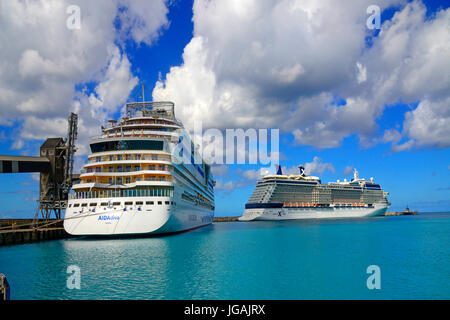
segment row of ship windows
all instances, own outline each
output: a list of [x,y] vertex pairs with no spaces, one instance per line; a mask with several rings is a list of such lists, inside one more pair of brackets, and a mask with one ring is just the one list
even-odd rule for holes
[[176,130],[176,128],[168,127],[147,127],[144,129],[137,129],[119,130],[121,129],[111,130],[107,131],[106,134],[107,136],[112,135],[119,135],[121,136],[126,135],[130,135],[134,136],[135,135],[139,135],[148,134],[149,132],[156,131],[168,132],[172,132]]
[[169,177],[161,176],[157,177],[148,177],[144,179],[140,177],[133,178],[129,177],[126,177],[125,180],[123,178],[119,177],[114,180],[113,178],[109,178],[108,180],[101,179],[97,181],[94,179],[88,179],[87,178],[86,183],[95,183],[93,182],[103,183],[116,184],[120,185],[124,183],[124,180],[126,184],[138,181],[171,181],[173,180]]
[[170,161],[170,158],[166,156],[156,155],[154,154],[152,155],[132,154],[129,154],[125,155],[121,155],[99,156],[88,160],[87,163],[93,163],[109,161],[113,161],[132,160],[157,160]]
[[115,190],[105,190],[82,192],[77,192],[73,194],[69,194],[69,199],[77,199],[100,198],[127,197],[147,197],[156,196],[169,197],[173,197],[174,193],[173,188],[153,188],[149,189],[137,189]]
[[[127,125],[146,124],[157,124],[170,125],[174,125],[174,123],[169,121],[163,120],[148,119],[144,120],[136,120],[132,119],[134,120],[129,120],[123,125]],[[114,131],[114,127],[111,127],[106,129],[113,129]],[[119,128],[116,130],[120,131],[120,127],[116,127]]]
[[[96,207],[98,204],[96,203],[76,203],[74,204],[69,204],[69,208],[74,207],[72,208],[83,207]],[[99,205],[103,207],[110,206],[120,206],[123,204],[120,202],[115,202],[111,203],[105,202],[103,202],[99,204]],[[173,201],[164,201],[164,205],[175,205],[177,204]],[[144,201],[136,201],[134,203],[136,206],[140,206],[144,205]],[[145,204],[148,205],[155,205],[155,201],[146,201]],[[124,206],[132,206],[133,202],[124,202]],[[157,205],[162,205],[163,201],[156,201]]]
[[[108,169],[99,167],[86,169],[86,173],[99,172],[125,172],[140,171],[142,167],[138,165],[134,166],[129,165],[131,166],[110,166],[107,168]],[[143,167],[142,168],[142,170],[154,170],[165,171],[169,171],[169,166],[163,165],[151,165]],[[83,171],[83,169],[81,173],[85,173]]]

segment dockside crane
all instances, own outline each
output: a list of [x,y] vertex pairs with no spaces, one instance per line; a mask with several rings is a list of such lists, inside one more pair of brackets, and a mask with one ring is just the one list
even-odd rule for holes
[[38,206],[35,213],[35,220],[39,218],[48,219],[52,218],[61,219],[61,211],[66,208],[69,192],[72,186],[73,181],[78,179],[79,175],[73,174],[74,157],[76,150],[75,142],[77,138],[78,114],[71,113],[68,120],[67,138],[49,138],[41,145],[39,157],[5,156],[0,155],[0,173],[21,173],[40,172],[40,182]]

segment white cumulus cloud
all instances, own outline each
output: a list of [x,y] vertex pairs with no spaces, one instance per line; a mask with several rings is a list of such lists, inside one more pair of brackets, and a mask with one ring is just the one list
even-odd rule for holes
[[[120,109],[138,80],[133,74],[124,43],[128,38],[138,44],[153,44],[169,23],[167,18],[168,8],[165,0],[141,1],[116,0],[112,1],[64,0],[37,0],[35,1],[0,1],[0,8],[0,97],[1,125],[19,125],[20,144],[16,143],[11,147],[27,146],[27,141],[39,140],[52,136],[65,136],[67,128],[67,117],[72,110],[79,114],[79,155],[87,152],[86,146],[89,135],[98,133],[100,122],[109,115]],[[71,4],[80,7],[80,29],[69,29],[66,22],[70,15],[65,11]],[[94,88],[92,94],[88,88],[88,84]]]
[[[447,99],[450,91],[450,48],[449,31],[450,9],[438,11],[435,16],[426,19],[426,7],[419,1],[378,1],[382,10],[393,6],[401,8],[390,20],[382,21],[382,29],[376,38],[366,26],[366,10],[372,1],[310,1],[288,0],[235,1],[195,0],[194,5],[194,36],[184,49],[182,64],[174,67],[154,86],[153,99],[170,99],[176,103],[178,115],[188,127],[192,126],[192,119],[201,119],[206,127],[230,128],[237,127],[276,127],[285,132],[293,132],[295,144],[326,148],[339,147],[345,137],[356,134],[364,147],[381,141],[377,120],[381,117],[386,106],[400,102],[411,103]],[[406,128],[401,134],[414,140],[416,146],[442,146],[443,143],[411,136]],[[346,103],[337,105],[336,97],[343,99]],[[368,37],[373,42],[370,47],[365,44]],[[439,116],[442,110],[435,110]]]

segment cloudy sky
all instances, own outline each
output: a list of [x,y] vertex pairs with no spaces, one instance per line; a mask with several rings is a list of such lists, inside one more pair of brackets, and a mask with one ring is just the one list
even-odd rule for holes
[[[325,0],[229,0],[225,1],[137,0],[92,1],[72,0],[5,0],[0,2],[0,154],[36,155],[45,137],[66,136],[68,114],[75,111],[80,117],[76,169],[80,168],[88,153],[88,137],[99,134],[100,127],[107,119],[120,117],[125,102],[140,99],[140,84],[144,84],[146,99],[174,101],[176,105],[176,114],[191,131],[195,120],[201,120],[204,129],[259,128],[280,129],[279,157],[286,172],[295,172],[297,165],[304,164],[310,173],[321,177],[324,182],[351,177],[352,168],[357,168],[363,178],[374,177],[390,195],[393,210],[402,209],[406,206],[425,211],[450,210],[450,10],[448,1],[366,0],[345,1]],[[235,165],[215,165],[217,215],[240,215],[257,179],[261,165]],[[33,215],[38,188],[35,175],[0,175],[0,188],[3,206],[2,217],[28,217]],[[370,28],[372,12],[368,8],[374,5],[381,9],[380,28]],[[72,4],[80,9],[80,25],[74,25]]]

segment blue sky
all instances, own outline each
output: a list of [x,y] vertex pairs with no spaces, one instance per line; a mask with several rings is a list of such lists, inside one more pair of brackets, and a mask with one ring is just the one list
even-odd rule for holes
[[[382,11],[380,30],[370,30],[365,26],[368,15],[364,10],[374,1],[360,1],[336,7],[333,1],[303,1],[299,7],[289,0],[277,2],[163,1],[148,2],[119,0],[101,4],[73,0],[81,8],[81,30],[60,30],[67,18],[65,2],[49,2],[48,6],[41,5],[38,10],[30,5],[9,3],[0,5],[0,26],[4,41],[12,43],[0,56],[0,154],[36,155],[44,137],[65,135],[65,121],[70,111],[78,112],[81,118],[77,169],[87,156],[87,138],[98,133],[102,120],[120,116],[125,101],[138,100],[141,94],[140,83],[145,85],[147,99],[168,99],[176,102],[176,113],[189,129],[193,119],[202,119],[205,128],[275,128],[280,130],[280,163],[291,172],[298,164],[310,164],[311,174],[320,176],[323,183],[351,177],[351,168],[356,168],[362,177],[375,179],[390,194],[391,210],[402,210],[405,206],[422,211],[450,211],[450,91],[449,6],[447,1],[378,1]],[[256,183],[254,172],[262,165],[231,165],[217,167],[216,216],[240,215]],[[33,217],[38,195],[36,175],[0,175],[0,192],[3,204],[0,218]],[[42,42],[33,38],[33,32],[44,35]],[[15,24],[18,15],[24,17],[25,24]]]

